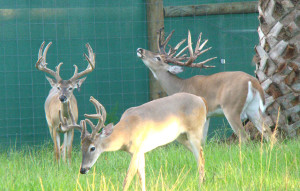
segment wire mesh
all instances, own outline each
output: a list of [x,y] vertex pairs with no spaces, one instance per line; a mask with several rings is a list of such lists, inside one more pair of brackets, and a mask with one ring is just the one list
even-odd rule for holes
[[[73,91],[78,101],[79,119],[83,119],[83,114],[93,112],[94,108],[88,101],[90,96],[94,96],[103,104],[110,115],[109,120],[116,121],[127,108],[143,104],[149,100],[148,70],[136,55],[136,49],[140,47],[147,48],[147,32],[146,1],[138,0],[117,0],[113,1],[95,0],[82,1],[52,0],[33,0],[29,1],[15,0],[10,1],[0,0],[0,60],[1,64],[0,75],[0,143],[6,146],[12,145],[37,144],[51,139],[44,114],[44,103],[51,87],[45,78],[45,74],[35,68],[38,50],[42,42],[54,42],[47,53],[47,61],[52,69],[60,62],[65,62],[61,69],[61,74],[64,79],[70,78],[74,71],[73,64],[76,64],[81,71],[88,65],[82,54],[87,51],[84,45],[89,42],[96,55],[96,69],[88,75],[86,80],[83,84],[80,92]],[[226,15],[213,15],[186,17],[164,18],[166,32],[176,29],[170,44],[173,45],[180,40],[187,37],[187,29],[191,30],[193,39],[196,40],[198,34],[203,31],[203,37],[209,39],[208,46],[214,47],[200,59],[216,56],[219,58],[211,63],[218,67],[206,70],[188,69],[180,76],[184,78],[199,74],[210,74],[222,71],[242,70],[253,75],[254,67],[251,63],[254,52],[253,48],[258,41],[258,37],[256,29],[258,25],[257,14],[230,14]],[[230,2],[237,2],[242,0],[213,0],[188,0],[184,1],[164,0],[164,6],[170,6],[213,3]],[[216,126],[224,126],[223,119],[213,119],[210,126],[212,131]],[[227,63],[222,65],[219,59],[225,59]],[[78,132],[75,136],[75,142],[78,142]]]

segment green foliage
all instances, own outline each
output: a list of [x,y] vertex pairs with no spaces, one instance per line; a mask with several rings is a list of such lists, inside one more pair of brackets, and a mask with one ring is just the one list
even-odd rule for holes
[[[299,170],[300,149],[300,141],[295,139],[286,141],[272,145],[268,143],[248,143],[243,145],[235,144],[230,145],[213,142],[208,143],[204,148],[205,158],[206,180],[201,186],[201,190],[299,190],[300,168]],[[75,147],[73,152],[72,163],[68,165],[62,162],[58,165],[53,160],[52,144],[50,143],[41,146],[29,147],[16,150],[12,149],[0,153],[0,190],[105,190],[122,190],[122,183],[125,177],[130,160],[130,156],[124,152],[111,152],[102,154],[95,165],[87,175],[80,175],[79,171],[81,160],[81,155],[79,147]],[[198,190],[198,178],[196,162],[191,152],[178,144],[172,144],[159,148],[146,154],[146,186],[148,190]],[[131,185],[130,190],[140,190],[140,183],[136,176]]]

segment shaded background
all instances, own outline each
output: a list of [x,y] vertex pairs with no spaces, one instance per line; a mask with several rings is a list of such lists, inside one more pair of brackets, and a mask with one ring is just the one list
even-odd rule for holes
[[[80,71],[86,68],[87,63],[82,54],[87,51],[85,45],[88,41],[96,54],[96,69],[88,75],[86,80],[83,84],[80,92],[74,91],[79,106],[79,119],[83,119],[83,113],[94,113],[94,107],[88,102],[90,96],[97,98],[105,107],[109,114],[108,121],[117,122],[122,113],[129,107],[140,105],[149,101],[149,91],[148,70],[136,55],[137,47],[147,48],[147,35],[146,4],[144,0],[116,0],[112,1],[98,0],[73,1],[61,0],[0,0],[0,131],[0,145],[8,146],[30,144],[37,144],[51,139],[46,122],[44,111],[44,103],[51,87],[45,77],[45,73],[38,71],[35,67],[39,47],[43,41],[53,42],[47,54],[48,67],[54,69],[59,62],[64,62],[61,68],[61,76],[66,79],[72,76],[74,71],[73,64],[77,65]],[[174,28],[175,32],[169,44],[173,46],[182,39],[187,37],[187,29],[191,30],[193,42],[197,39],[199,33],[203,32],[203,38],[210,39],[206,47],[213,46],[211,50],[203,55],[199,60],[203,60],[215,56],[219,58],[209,63],[216,66],[216,68],[204,70],[196,69],[187,69],[180,76],[184,78],[199,74],[210,74],[218,72],[239,70],[254,75],[254,67],[251,63],[254,53],[254,47],[258,42],[257,28],[258,24],[257,14],[230,14],[226,15],[213,15],[189,17],[165,18],[165,30],[167,34]],[[164,0],[164,6],[233,2],[239,2],[243,0]],[[211,122],[209,136],[213,135],[216,129],[223,131],[228,125],[224,118],[214,118]],[[79,134],[78,131],[75,135],[75,143],[79,142]],[[221,64],[219,59],[225,59],[227,64]]]

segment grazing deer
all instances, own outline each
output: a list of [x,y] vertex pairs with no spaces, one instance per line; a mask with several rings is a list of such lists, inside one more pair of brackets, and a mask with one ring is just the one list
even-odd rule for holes
[[[205,102],[201,97],[186,93],[179,93],[149,102],[137,107],[133,107],[126,110],[118,123],[114,126],[111,124],[104,126],[106,115],[105,108],[95,99],[91,96],[90,100],[96,108],[97,114],[89,115],[85,114],[86,118],[98,119],[97,125],[94,125],[89,119],[81,120],[80,125],[76,124],[75,120],[71,116],[72,121],[72,125],[68,124],[66,118],[61,117],[61,122],[60,127],[62,131],[69,131],[75,128],[81,131],[81,139],[82,161],[80,171],[81,174],[86,174],[96,161],[100,154],[106,151],[113,151],[122,150],[128,152],[132,157],[126,177],[123,184],[123,189],[127,190],[134,175],[138,173],[142,186],[142,190],[145,190],[145,159],[144,154],[158,147],[169,143],[176,140],[185,145],[188,149],[192,151],[197,161],[200,177],[200,182],[203,182],[204,172],[204,160],[203,151],[201,145],[204,141],[203,136],[204,125],[206,120],[206,114],[207,110]],[[88,133],[86,126],[86,121],[92,128],[92,134]],[[72,116],[72,111],[68,114]],[[102,131],[98,133],[102,129]]]
[[[70,103],[70,108],[76,122],[78,118],[78,111],[76,98],[73,94],[73,90],[80,87],[83,82],[85,81],[86,77],[80,78],[93,71],[95,67],[95,56],[92,49],[89,44],[85,44],[88,50],[89,57],[85,53],[84,55],[88,63],[87,67],[83,72],[78,73],[78,69],[76,65],[74,65],[75,69],[74,75],[68,80],[63,80],[60,76],[60,68],[63,63],[59,63],[56,67],[56,71],[47,68],[46,57],[47,52],[52,43],[53,42],[48,43],[43,52],[45,42],[43,42],[39,50],[38,56],[38,60],[36,64],[37,69],[46,73],[52,76],[53,78],[46,77],[52,87],[46,100],[45,105],[45,109],[46,117],[50,132],[51,137],[54,143],[54,151],[56,160],[59,161],[60,157],[60,138],[58,126],[60,122],[59,117],[59,111],[61,110],[63,116],[67,118],[69,123],[71,121],[67,109],[68,104]],[[73,130],[64,132],[64,138],[62,148],[62,152],[63,160],[66,161],[66,158],[71,159],[72,144],[73,140],[74,131]]]
[[[193,63],[197,58],[200,55],[211,49],[212,47],[202,50],[208,40],[205,40],[201,45],[201,32],[197,41],[195,51],[193,51],[190,31],[188,31],[188,45],[176,55],[178,48],[187,40],[185,39],[180,42],[173,48],[171,46],[167,54],[165,48],[173,33],[174,29],[164,42],[162,38],[163,27],[158,33],[158,45],[159,53],[155,53],[141,48],[137,48],[137,56],[141,58],[144,63],[151,71],[162,87],[166,92],[169,95],[180,92],[187,92],[202,97],[207,101],[208,111],[208,118],[205,125],[206,136],[211,116],[225,115],[233,131],[239,136],[242,141],[248,140],[249,136],[244,129],[241,119],[249,118],[268,141],[271,134],[272,134],[270,128],[263,125],[263,120],[261,114],[265,110],[264,103],[265,105],[264,93],[262,88],[257,79],[243,72],[238,71],[232,72],[222,72],[207,76],[199,75],[186,79],[182,79],[175,75],[183,71],[182,66],[204,68],[209,68],[214,66],[203,65],[211,60],[215,59],[216,57],[197,63]],[[190,55],[182,54],[187,48]],[[169,62],[178,66],[168,65]]]

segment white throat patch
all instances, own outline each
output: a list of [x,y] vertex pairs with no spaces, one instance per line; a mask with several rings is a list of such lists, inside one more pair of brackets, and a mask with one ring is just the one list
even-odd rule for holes
[[183,72],[183,67],[177,66],[169,66],[168,69],[169,72],[173,74],[177,74]]
[[152,70],[148,61],[144,60],[143,59],[144,64],[149,68],[153,75],[156,80],[158,80],[157,76],[153,70]]

